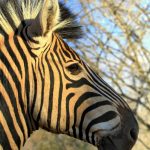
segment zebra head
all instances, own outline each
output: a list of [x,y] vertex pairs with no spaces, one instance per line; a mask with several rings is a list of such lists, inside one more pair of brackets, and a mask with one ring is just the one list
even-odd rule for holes
[[36,56],[35,68],[35,73],[36,83],[37,83],[35,92],[37,92],[36,100],[33,100],[32,109],[33,118],[42,126],[53,132],[67,134],[74,137],[88,142],[99,147],[100,150],[130,150],[136,141],[138,132],[138,126],[133,114],[125,101],[105,82],[81,59],[77,53],[73,50],[63,41],[62,37],[77,37],[81,33],[74,20],[74,16],[63,5],[59,5],[57,1],[49,0],[45,0],[41,9],[37,17],[30,22],[26,30],[26,34],[32,51]]
[[[3,0],[0,4],[0,73],[1,77],[0,88],[0,98],[1,102],[0,109],[0,132],[2,135],[3,139],[0,138],[0,143],[4,149],[17,149],[16,146],[21,147],[28,136],[28,128],[32,129],[35,126],[42,127],[52,132],[66,134],[90,143],[96,146],[101,150],[131,150],[137,139],[138,131],[138,125],[134,116],[126,102],[101,78],[84,62],[74,50],[70,48],[62,38],[78,38],[81,32],[80,28],[75,20],[75,16],[63,5],[58,3],[58,0],[26,0],[22,1],[18,0],[7,0],[7,4]],[[6,135],[4,135],[6,123],[7,127]],[[10,106],[5,110],[4,104]],[[12,126],[10,132],[8,126]],[[10,145],[11,148],[6,148]]]

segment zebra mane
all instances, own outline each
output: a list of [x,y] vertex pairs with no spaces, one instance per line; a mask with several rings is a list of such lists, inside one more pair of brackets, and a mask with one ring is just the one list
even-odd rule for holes
[[[42,6],[43,0],[1,0],[0,3],[0,36],[4,36],[6,34],[8,35],[17,30],[17,29],[23,20],[24,21],[36,18],[36,17],[40,11]],[[59,2],[60,10],[60,17],[59,24],[62,25],[58,27],[60,28],[56,28],[55,31],[56,32],[62,36],[63,38],[70,39],[76,39],[81,37],[82,36],[82,32],[81,27],[76,20],[76,15],[75,15],[63,4]],[[61,22],[65,22],[65,24],[63,23]]]

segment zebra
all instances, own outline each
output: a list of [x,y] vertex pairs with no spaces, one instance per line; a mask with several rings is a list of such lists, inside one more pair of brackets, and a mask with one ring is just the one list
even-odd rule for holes
[[133,113],[126,102],[100,77],[88,66],[71,47],[68,46],[64,39],[78,39],[81,35],[82,31],[80,26],[76,20],[76,16],[63,4],[56,0],[2,0],[0,3],[0,148],[4,150],[18,150],[22,148],[26,140],[30,137],[31,133],[40,127],[50,132],[61,134],[65,134],[92,144],[96,146],[100,150],[131,150],[137,139],[139,130],[138,125]]

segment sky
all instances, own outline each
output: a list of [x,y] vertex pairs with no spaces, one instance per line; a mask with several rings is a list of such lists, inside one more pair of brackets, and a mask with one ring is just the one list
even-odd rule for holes
[[[72,11],[75,13],[79,13],[79,19],[80,21],[80,16],[84,15],[84,11],[83,13],[82,8],[79,2],[79,0],[63,0],[59,0],[63,2],[65,1],[65,5],[66,3],[67,7],[69,7],[71,10]],[[143,42],[142,40],[144,47],[149,50],[150,50],[150,29],[147,29],[147,34],[146,32],[144,39],[143,37]],[[103,20],[99,20],[102,22],[100,23],[104,25],[103,26],[107,27],[108,30],[112,30],[113,23],[112,25],[110,21],[109,23],[109,20],[103,17]],[[145,7],[149,5],[147,4],[150,4],[150,1],[148,0],[141,0],[137,2],[140,2],[142,7]],[[119,28],[115,28],[115,33],[117,35],[116,33],[119,32]],[[91,32],[94,32],[94,28],[91,26],[90,28]],[[144,16],[143,15],[143,20],[146,22],[145,23],[150,25],[150,21],[149,23],[146,21],[144,20]],[[95,19],[97,18],[97,14],[95,14]],[[150,6],[149,7],[149,12],[150,10]],[[126,42],[124,41],[122,40],[122,42]],[[102,37],[105,38],[105,36]],[[83,28],[84,30],[84,25]],[[67,1],[67,3],[66,2]]]

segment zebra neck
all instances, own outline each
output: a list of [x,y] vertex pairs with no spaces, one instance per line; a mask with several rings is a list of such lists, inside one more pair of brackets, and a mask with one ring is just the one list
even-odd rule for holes
[[[27,139],[33,130],[37,129],[37,127],[34,122],[32,117],[29,115],[29,111],[31,99],[33,96],[33,91],[32,93],[33,85],[33,81],[32,64],[31,66],[33,60],[29,52],[27,43],[24,42],[23,39],[18,36],[6,36],[4,41],[4,38],[1,38],[0,45],[0,78],[2,90],[2,96],[0,96],[0,99],[2,98],[6,103],[8,110],[7,111],[11,113],[8,115],[13,115],[16,117],[16,121],[19,122],[20,133],[23,132],[24,136],[24,140]],[[8,104],[11,104],[11,107],[9,106],[8,108]],[[13,107],[10,111],[9,108]],[[11,123],[15,125],[15,122]],[[8,117],[9,118],[12,116]]]

